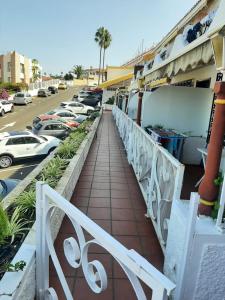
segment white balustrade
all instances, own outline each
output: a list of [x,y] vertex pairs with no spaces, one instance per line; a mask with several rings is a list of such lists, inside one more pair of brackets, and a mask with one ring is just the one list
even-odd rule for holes
[[216,225],[219,230],[223,232],[225,231],[225,180],[223,180],[223,183],[221,193],[219,205],[218,215],[217,216]]
[[[107,275],[104,267],[101,262],[97,260],[89,261],[88,256],[89,247],[94,244],[99,245],[109,252],[112,256],[118,262],[128,278],[133,288],[138,300],[147,300],[145,293],[141,285],[140,280],[144,282],[152,291],[152,299],[156,300],[167,299],[171,292],[176,287],[169,279],[155,268],[145,259],[132,249],[129,250],[101,228],[78,209],[46,184],[38,182],[36,192],[37,244],[36,260],[37,280],[37,291],[36,295],[38,300],[46,300],[44,299],[54,300],[58,299],[56,292],[52,287],[49,287],[49,257],[50,255],[59,278],[59,281],[65,294],[67,300],[72,300],[73,298],[61,266],[54,248],[54,242],[51,235],[51,223],[50,219],[53,211],[56,209],[62,210],[69,218],[76,234],[77,240],[73,237],[69,237],[64,240],[64,253],[67,260],[71,267],[76,268],[82,267],[85,278],[89,286],[94,293],[99,294],[107,288]],[[91,235],[93,239],[87,241],[83,229]]]
[[166,243],[168,227],[172,202],[175,198],[180,199],[184,170],[184,166],[165,149],[156,142],[139,126],[134,122],[122,111],[117,106],[113,106],[113,113],[118,129],[126,150],[129,163],[132,165],[147,206],[147,215],[151,217],[158,237],[163,250],[164,252]]

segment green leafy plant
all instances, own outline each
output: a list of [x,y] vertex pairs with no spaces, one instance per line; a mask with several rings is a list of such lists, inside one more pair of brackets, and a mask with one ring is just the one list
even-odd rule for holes
[[26,266],[26,262],[22,260],[15,263],[16,264],[9,263],[5,264],[2,269],[3,272],[14,272],[23,271],[24,267]]
[[11,239],[11,243],[13,242],[16,236],[21,235],[23,236],[26,230],[30,229],[24,226],[31,222],[29,221],[24,221],[24,219],[22,219],[20,215],[20,211],[18,207],[14,210],[10,220],[8,215],[6,210],[5,210],[0,205],[0,217],[1,221],[0,234],[0,245],[6,244],[5,243],[9,240],[7,239]]
[[2,243],[3,245],[6,238],[7,238],[9,234],[8,225],[9,222],[7,213],[0,204],[0,246]]
[[91,114],[89,118],[90,120],[94,120],[101,115],[100,114],[99,112],[95,112],[91,113]]
[[14,210],[14,211],[11,217],[9,222],[8,223],[8,237],[12,238],[11,239],[11,243],[12,243],[17,235],[19,235],[24,236],[25,232],[25,231],[29,230],[29,227],[24,227],[27,226],[30,221],[25,220],[21,218],[20,211],[18,207]]
[[222,172],[219,172],[219,173],[218,177],[214,180],[214,184],[217,186],[221,186],[223,182],[223,178],[224,180]]
[[30,191],[25,191],[18,196],[16,200],[16,206],[17,204],[19,208],[22,215],[28,214],[32,217],[34,216],[35,212],[35,205],[36,201],[35,190],[33,189],[28,190]]

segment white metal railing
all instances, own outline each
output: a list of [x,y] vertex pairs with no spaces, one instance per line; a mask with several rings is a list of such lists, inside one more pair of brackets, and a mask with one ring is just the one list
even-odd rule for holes
[[219,207],[216,223],[217,228],[221,231],[225,231],[225,216],[224,218],[225,210],[225,180],[224,178],[221,192]]
[[157,143],[139,126],[134,122],[122,111],[118,107],[114,106],[113,109],[113,114],[121,137],[125,146],[129,163],[132,164],[135,173],[147,206],[147,213],[151,218],[161,245],[164,252],[165,249],[168,229],[168,223],[173,199],[180,199],[184,170],[184,166],[165,149]]
[[[99,245],[108,251],[119,264],[126,274],[139,300],[147,300],[145,293],[140,283],[141,279],[148,287],[152,289],[152,299],[157,300],[166,299],[171,293],[175,286],[165,275],[161,273],[155,268],[145,259],[132,249],[129,250],[111,236],[68,201],[46,184],[38,182],[36,190],[36,216],[37,240],[36,265],[37,291],[36,295],[38,300],[53,299],[58,299],[55,290],[49,286],[49,255],[50,255],[67,300],[72,300],[73,298],[54,248],[54,242],[51,235],[51,223],[50,218],[53,210],[57,208],[63,211],[69,218],[73,226],[77,236],[77,240],[72,237],[66,238],[63,245],[66,258],[71,267],[76,268],[82,267],[85,278],[89,286],[93,292],[99,294],[107,288],[107,275],[104,267],[101,262],[96,260],[88,261],[88,253],[89,247],[93,244]],[[83,229],[90,234],[94,239],[86,241]]]

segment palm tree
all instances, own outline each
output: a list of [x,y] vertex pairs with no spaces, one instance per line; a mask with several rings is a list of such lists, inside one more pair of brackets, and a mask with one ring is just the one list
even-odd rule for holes
[[37,59],[32,59],[32,76],[33,82],[37,81],[40,77],[39,63]]
[[83,78],[82,77],[84,71],[82,65],[76,65],[74,66],[72,72],[73,70],[73,73],[77,75],[77,79]]
[[110,46],[112,40],[112,36],[111,35],[107,29],[105,29],[104,37],[103,52],[103,65],[102,70],[103,68],[102,77],[102,82],[104,79],[104,71],[105,57],[105,53],[106,49]]
[[99,69],[98,86],[100,82],[101,70],[101,65],[102,53],[102,49],[104,45],[104,38],[105,28],[103,27],[99,27],[101,28],[98,28],[95,34],[95,42],[98,43],[98,44],[100,48]]

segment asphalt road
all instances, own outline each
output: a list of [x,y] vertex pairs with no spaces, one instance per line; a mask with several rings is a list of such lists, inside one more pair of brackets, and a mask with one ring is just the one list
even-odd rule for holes
[[[4,117],[0,117],[0,132],[16,130],[24,130],[27,126],[32,124],[34,117],[51,110],[59,106],[62,101],[70,100],[73,96],[73,95],[78,93],[81,87],[71,87],[64,91],[60,90],[58,94],[45,98],[40,98],[36,97],[33,99],[33,103],[29,104],[26,106],[15,106],[15,109],[13,113],[7,113]],[[42,159],[32,158],[17,162],[10,167],[6,169],[0,169],[0,179],[12,178],[21,179],[21,180],[25,177],[40,163]]]

